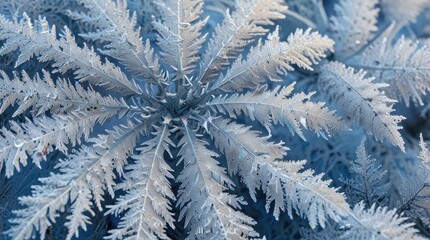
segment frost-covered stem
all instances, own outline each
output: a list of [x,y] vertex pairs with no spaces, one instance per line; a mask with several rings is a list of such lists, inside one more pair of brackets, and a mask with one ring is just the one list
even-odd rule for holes
[[123,106],[115,106],[103,104],[97,104],[89,102],[77,101],[78,100],[61,99],[54,97],[40,97],[42,98],[55,100],[57,102],[71,103],[76,105],[79,106],[92,105],[96,105],[107,110],[108,109],[112,110],[110,111],[120,112],[120,110],[131,111],[137,111],[137,109],[129,108],[131,107],[127,105]]
[[357,56],[359,56],[363,54],[366,50],[367,49],[373,45],[378,41],[383,38],[392,39],[393,34],[393,30],[397,24],[395,23],[397,22],[393,21],[391,22],[379,27],[379,29],[383,29],[383,31],[380,31],[374,34],[371,39],[368,40],[366,44],[353,54],[350,54],[350,55],[337,60],[344,63],[349,66],[353,66],[353,65],[356,61],[353,59]]
[[[430,185],[426,184],[422,184],[424,185],[417,191],[415,193],[410,199],[399,208],[398,209],[399,212],[402,212],[406,210],[418,195],[421,191],[427,187],[429,187]],[[426,177],[427,179],[427,176]]]
[[305,24],[310,28],[315,29],[317,28],[317,26],[314,22],[307,18],[293,11],[289,10],[288,9],[285,13],[285,14],[290,16],[296,19]]
[[[26,144],[30,142],[36,142],[42,139],[50,138],[51,135],[57,134],[62,131],[66,131],[66,129],[76,124],[76,122],[72,121],[71,121],[67,124],[65,125],[60,128],[51,130],[52,131],[47,131],[45,130],[43,135],[40,135],[36,137],[25,140],[20,139],[20,143],[21,147]],[[13,145],[8,145],[3,148],[0,149],[0,152],[13,147],[18,147]],[[100,116],[96,115],[91,115],[87,117],[90,118],[96,119]],[[74,120],[78,120],[79,122],[79,118]]]
[[[69,187],[59,195],[56,197],[46,205],[42,207],[39,211],[39,213],[46,213],[47,209],[48,208],[54,203],[58,203],[63,197],[71,191],[72,187]],[[35,224],[36,226],[35,222],[40,218],[39,215],[41,214],[35,214],[30,220],[26,221],[25,225],[26,226],[22,228],[23,230],[27,229],[31,229]],[[24,237],[26,233],[25,231],[21,231],[20,234],[14,236],[14,239],[27,239]]]
[[[154,173],[155,165],[157,161],[155,158],[156,158],[158,153],[159,153],[162,143],[163,143],[165,134],[168,133],[168,126],[169,125],[165,124],[161,133],[160,139],[157,145],[155,150],[154,159],[152,159],[151,168],[149,175],[149,176],[152,180],[152,177]],[[141,227],[141,224],[139,224],[139,229],[137,231],[136,239],[142,239],[146,236],[140,236],[140,232],[143,231],[146,235],[147,236],[151,236],[152,234],[150,233],[145,229]],[[147,206],[149,197],[145,197],[143,204],[142,205],[144,209]],[[150,187],[149,180],[145,187],[145,193],[149,193],[149,185]],[[139,218],[139,223],[143,222],[144,213],[143,215],[141,211]]]
[[[236,144],[253,157],[254,161],[258,162],[258,165],[267,167],[267,168],[272,174],[276,175],[280,174],[283,178],[284,177],[290,181],[295,183],[306,191],[310,191],[320,198],[329,203],[342,214],[344,218],[353,220],[355,222],[360,225],[369,232],[374,232],[373,230],[368,228],[354,213],[351,208],[342,206],[339,206],[332,202],[324,196],[307,185],[299,179],[294,178],[285,174],[278,172],[268,163],[261,160],[253,151],[253,150],[242,144],[235,136],[220,128],[209,119],[205,117],[199,116],[202,121],[207,124],[214,128],[218,132],[225,136],[226,139],[228,139]],[[387,239],[391,239],[388,236],[383,236]]]
[[410,72],[419,71],[430,71],[430,68],[422,67],[412,67],[388,66],[390,67],[384,66],[365,65],[361,64],[349,64],[347,65],[356,69],[371,70],[392,71],[412,71]]
[[[200,116],[200,119],[205,123],[209,124],[228,139],[234,142],[254,158],[255,161],[259,163],[260,166],[266,166],[270,172],[274,175],[276,175],[280,174],[287,179],[297,184],[304,189],[308,191],[312,192],[322,199],[330,203],[332,202],[324,196],[320,194],[320,193],[309,187],[298,179],[292,178],[292,177],[282,173],[276,171],[271,164],[261,160],[259,156],[255,154],[253,150],[242,144],[235,136],[220,128],[209,119],[205,117]],[[352,212],[349,210],[351,209],[346,209],[345,210],[343,206],[339,206],[332,204],[334,205],[336,209],[340,210],[341,213],[350,213],[352,216]]]
[[[207,179],[204,177],[204,173],[202,171],[203,167],[201,165],[200,161],[197,159],[195,159],[197,165],[199,170],[201,179],[204,183],[204,187],[207,198],[214,202],[218,201],[219,200],[213,198],[208,187],[211,184],[206,183]],[[187,125],[186,121],[183,120],[183,125],[185,129],[186,134],[185,134],[188,140],[188,142],[193,152],[195,157],[197,158],[198,154],[196,149],[194,143],[195,142],[191,136],[191,132]],[[218,219],[218,222],[222,225],[222,229],[226,229],[226,225],[225,227],[223,222],[219,212],[220,211],[216,210],[214,211]],[[230,238],[226,235],[228,231],[222,231],[225,235],[225,239],[229,239]]]
[[[225,48],[231,41],[241,29],[244,25],[240,25],[242,26],[236,28],[234,32],[226,39],[225,43],[214,56],[214,57],[210,59],[209,64],[208,62],[203,70],[201,70],[201,74],[196,78],[196,82],[200,83],[202,80],[206,79],[207,75],[211,71],[207,71],[212,67],[213,62],[217,59]],[[198,85],[196,84],[195,84],[196,86]]]
[[[91,0],[99,9],[101,13],[105,14],[104,15],[116,30],[117,32],[121,33],[121,31],[120,29],[112,18],[107,14],[106,10],[101,7],[96,0]],[[141,58],[141,57],[138,56],[136,51],[134,50],[132,50],[133,55],[139,62],[142,66],[147,66],[148,64],[143,62]],[[159,77],[155,75],[155,74],[149,67],[148,69],[149,73],[150,73],[152,78],[155,79],[159,79]],[[163,87],[159,81],[157,81],[157,86],[161,88],[159,89],[164,89],[161,87]],[[141,94],[142,96],[144,95],[142,94]]]
[[317,4],[319,12],[320,12],[321,20],[321,24],[318,25],[320,26],[319,28],[324,31],[325,30],[328,28],[329,22],[326,10],[325,9],[323,4],[323,0],[319,0]]

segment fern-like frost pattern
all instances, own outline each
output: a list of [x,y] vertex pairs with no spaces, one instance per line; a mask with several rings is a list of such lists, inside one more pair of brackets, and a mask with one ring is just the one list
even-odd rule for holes
[[[409,120],[397,112],[397,104],[423,106],[427,100],[425,95],[430,89],[429,47],[413,38],[395,35],[413,29],[409,24],[419,21],[419,9],[427,6],[426,0],[411,1],[411,10],[402,12],[392,7],[402,6],[401,1],[355,0],[336,1],[332,12],[326,10],[331,5],[321,0],[150,0],[70,0],[59,19],[51,16],[52,1],[40,1],[39,9],[27,7],[28,13],[22,11],[29,3],[19,0],[5,0],[0,6],[0,112],[3,121],[0,130],[0,169],[7,181],[14,180],[28,164],[42,169],[48,162],[55,169],[37,179],[39,183],[17,198],[22,208],[14,211],[3,237],[20,240],[33,238],[98,239],[103,234],[106,239],[271,239],[273,235],[261,227],[261,215],[280,221],[288,221],[286,229],[296,229],[289,234],[306,238],[349,239],[421,239],[419,228],[429,227],[429,208],[422,202],[428,199],[430,155],[422,136],[419,145],[421,150],[416,178],[407,179],[407,161],[372,159],[392,153],[412,155],[418,141],[409,135],[419,135],[402,124]],[[370,137],[352,150],[331,145],[331,138],[345,139],[351,132],[361,130]],[[328,170],[319,168],[316,144],[327,144],[332,152],[342,151],[346,157],[352,153],[354,160],[338,159],[339,155],[329,154]],[[381,30],[380,14],[397,22]],[[336,176],[337,162],[350,170],[345,177]],[[94,235],[101,227],[93,225],[97,218],[103,218],[106,232]],[[307,146],[308,159],[290,157]],[[416,226],[410,219],[420,219]],[[381,154],[377,149],[389,149]],[[366,149],[366,143],[375,147]]]

